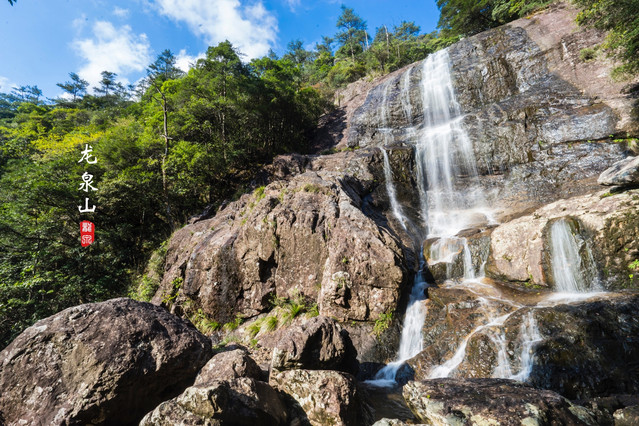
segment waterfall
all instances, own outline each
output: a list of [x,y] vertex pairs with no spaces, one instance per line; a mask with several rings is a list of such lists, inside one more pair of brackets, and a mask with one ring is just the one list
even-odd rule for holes
[[421,81],[423,112],[423,125],[416,148],[416,165],[422,213],[427,225],[429,237],[453,237],[460,231],[477,223],[477,216],[482,214],[483,198],[482,192],[476,182],[478,176],[472,143],[461,125],[461,111],[455,97],[449,66],[448,52],[444,50],[431,55],[423,64]]
[[[416,174],[423,227],[429,238],[437,238],[429,257],[439,262],[454,252],[463,255],[465,278],[475,278],[467,239],[455,237],[460,231],[487,221],[482,192],[477,184],[477,172],[472,143],[461,125],[461,110],[456,100],[451,77],[448,53],[443,49],[423,60],[421,84],[423,119],[421,125],[414,125],[412,120],[413,108],[410,102],[410,83],[412,68],[404,73],[399,84],[399,100],[408,123],[407,134],[416,138],[415,150]],[[379,371],[371,383],[379,385],[393,385],[398,370],[404,362],[422,351],[423,344],[421,331],[425,317],[425,309],[422,303],[426,283],[421,272],[426,263],[420,255],[420,272],[416,275],[405,316],[396,360]],[[405,218],[397,201],[387,154],[383,149],[386,187],[394,215],[406,229]],[[382,104],[379,110],[379,131],[384,133],[384,144],[388,144],[391,133],[388,124],[388,97],[391,84],[390,79],[382,88]],[[463,360],[465,345],[460,354]]]
[[516,374],[512,375],[508,378],[524,382],[529,378],[534,362],[534,355],[533,351],[536,344],[542,341],[542,337],[539,331],[537,323],[532,312],[529,312],[521,325],[519,337],[521,341],[520,364],[520,371]]
[[[563,218],[554,222],[550,227],[551,259],[551,268],[555,283],[555,291],[566,293],[585,293],[601,289],[594,266],[595,265],[592,253],[586,241],[582,241],[580,237],[574,234],[568,220]],[[580,254],[580,245],[583,249]]]
[[[397,199],[395,186],[394,186],[392,178],[392,171],[388,155],[386,148],[382,146],[381,149],[383,157],[383,166],[385,181],[385,185],[393,214],[405,231],[407,229],[407,219]],[[383,133],[385,145],[393,141],[388,139],[391,135],[390,129],[388,127],[388,119],[387,104],[388,92],[390,88],[390,81],[384,84],[382,94],[382,101],[379,113],[378,119],[380,126],[379,131]]]
[[386,189],[389,199],[391,205],[391,209],[395,217],[400,223],[404,230],[407,230],[407,220],[403,212],[402,208],[397,199],[395,187],[392,180],[392,172],[388,156],[386,149],[383,146],[381,149],[383,156],[385,183]]
[[395,384],[395,379],[398,371],[405,361],[413,357],[422,351],[423,347],[423,343],[421,331],[426,315],[425,308],[421,302],[424,298],[424,292],[426,285],[421,269],[424,263],[420,258],[420,270],[416,275],[405,316],[400,339],[400,345],[396,360],[390,363],[377,372],[374,379],[368,382],[372,384],[386,386]]

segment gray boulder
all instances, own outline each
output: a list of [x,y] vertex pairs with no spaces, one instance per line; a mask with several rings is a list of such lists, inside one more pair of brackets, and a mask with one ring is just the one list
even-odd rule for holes
[[349,374],[336,371],[320,370],[287,370],[289,371],[271,373],[270,383],[273,387],[294,400],[294,404],[300,407],[301,416],[296,419],[302,424],[321,425],[369,425],[373,423],[372,409],[367,402],[361,389],[357,386],[355,378]]
[[639,185],[639,156],[635,157],[629,157],[615,163],[603,172],[600,175],[597,182],[602,185],[611,186],[628,186]]
[[233,380],[223,381],[215,380],[203,385],[189,387],[179,396],[163,403],[145,416],[141,422],[140,426],[161,425],[172,426],[177,424],[184,425],[244,425],[248,426],[261,425],[285,425],[287,418],[286,410],[275,390],[266,383],[249,378],[238,378]]
[[262,371],[255,361],[251,358],[245,350],[241,349],[237,349],[229,351],[223,352],[217,354],[202,368],[195,381],[194,385],[202,385],[215,380],[231,380],[236,378],[245,377],[261,380],[262,376]]
[[40,321],[26,330],[0,353],[0,417],[8,424],[44,424],[51,425],[74,424],[135,424],[150,410],[161,402],[178,394],[192,382],[198,371],[212,355],[210,341],[190,324],[152,304],[121,298],[99,303],[76,306]]
[[271,368],[275,370],[304,369],[337,370],[357,374],[357,353],[346,331],[340,328],[335,320],[320,316],[312,319],[296,327],[290,329],[274,349]]
[[409,382],[402,390],[407,403],[419,420],[432,425],[501,424],[570,425],[596,425],[597,423],[593,414],[583,407],[574,405],[562,396],[551,391],[537,389],[522,383],[505,379],[436,379],[419,382]]

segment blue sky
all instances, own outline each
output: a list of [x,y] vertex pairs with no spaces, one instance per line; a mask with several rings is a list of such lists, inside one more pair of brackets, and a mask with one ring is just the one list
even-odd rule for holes
[[283,54],[289,41],[300,38],[309,49],[325,36],[333,36],[337,30],[335,26],[343,2],[367,22],[371,36],[380,25],[395,26],[404,20],[416,22],[425,33],[435,29],[439,14],[434,0],[419,1],[399,0],[321,0],[315,1],[293,0],[92,0],[18,0],[13,7],[5,0],[0,0],[0,92],[9,92],[14,85],[37,85],[48,98],[62,94],[56,83],[67,81],[69,72],[76,72],[94,86],[99,80],[101,71],[108,70],[117,73],[121,82],[134,83],[144,75],[144,70],[163,49],[170,49],[178,56],[181,67],[186,67],[205,51],[207,47],[228,39],[245,54],[247,59],[264,55],[272,47],[279,55]]

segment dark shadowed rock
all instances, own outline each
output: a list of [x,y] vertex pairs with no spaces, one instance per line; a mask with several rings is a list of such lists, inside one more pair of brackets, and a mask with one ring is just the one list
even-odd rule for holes
[[632,406],[615,411],[614,416],[613,414],[615,426],[635,426],[639,424],[639,406]]
[[433,425],[497,424],[517,425],[521,424],[550,425],[597,425],[595,418],[591,412],[583,407],[574,405],[568,400],[552,391],[539,390],[519,382],[503,379],[435,379],[419,382],[409,382],[402,390],[407,403],[419,420]]
[[614,163],[611,167],[607,169],[599,176],[598,181],[599,184],[609,186],[632,186],[639,185],[639,156],[637,157],[629,157]]
[[276,391],[266,383],[249,378],[238,378],[233,380],[223,381],[211,381],[205,384],[189,387],[179,396],[169,401],[164,402],[147,414],[141,422],[141,426],[161,425],[165,426],[182,425],[241,425],[245,426],[268,425],[285,425],[287,418],[286,411]]
[[322,425],[369,425],[373,423],[372,409],[366,401],[362,390],[358,388],[355,378],[349,374],[335,371],[323,370],[290,370],[282,372],[271,372],[270,383],[273,387],[292,398],[305,414],[305,418],[300,419],[301,424]]
[[357,374],[357,353],[346,331],[340,328],[335,320],[320,316],[312,319],[296,327],[290,329],[274,349],[271,368],[277,370],[302,369],[337,370]]
[[[639,308],[639,294],[610,294],[607,299],[581,302],[542,308],[531,310],[543,339],[534,349],[535,360],[529,381],[534,386],[553,390],[571,399],[579,399],[625,393],[630,394],[639,394],[639,369],[636,362],[639,357],[639,322],[636,313]],[[514,314],[504,325],[509,331],[506,335],[509,340],[515,340],[512,334],[517,333],[523,319],[527,314],[525,309]]]
[[40,321],[26,330],[0,353],[0,410],[7,424],[135,424],[151,409],[161,402],[178,394],[193,381],[198,371],[212,355],[211,342],[191,325],[161,308],[150,304],[122,298],[99,303],[76,306]]
[[245,377],[261,380],[263,375],[262,371],[255,361],[251,358],[245,350],[240,349],[233,350],[219,353],[209,360],[207,364],[200,371],[195,381],[194,385],[202,385],[215,380],[231,380],[236,378]]

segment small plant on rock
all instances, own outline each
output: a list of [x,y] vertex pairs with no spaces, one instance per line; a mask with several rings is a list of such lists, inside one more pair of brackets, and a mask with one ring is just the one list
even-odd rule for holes
[[380,314],[378,318],[375,323],[373,331],[378,336],[379,336],[390,327],[391,323],[392,323],[393,315],[392,311],[387,311],[387,312]]

